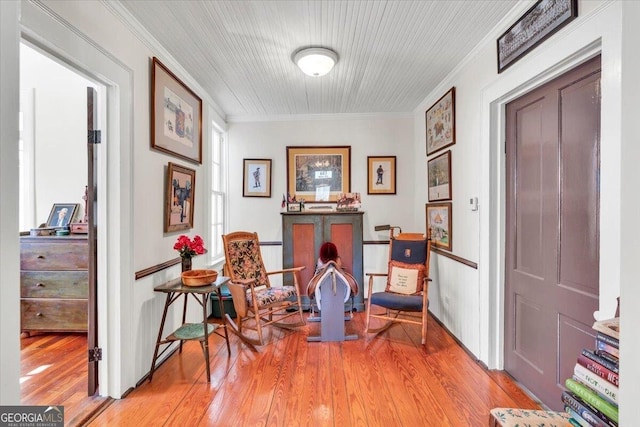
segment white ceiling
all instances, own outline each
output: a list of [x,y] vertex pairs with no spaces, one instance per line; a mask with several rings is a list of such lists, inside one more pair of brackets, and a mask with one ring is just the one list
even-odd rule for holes
[[[411,113],[447,75],[496,25],[517,4],[518,0],[414,1],[389,0],[367,1],[342,0],[254,1],[232,1],[120,0],[118,9],[146,29],[210,96],[230,119],[258,116],[346,113]],[[293,64],[291,56],[298,49],[311,46],[332,48],[341,58],[333,70],[324,77],[307,77]]]

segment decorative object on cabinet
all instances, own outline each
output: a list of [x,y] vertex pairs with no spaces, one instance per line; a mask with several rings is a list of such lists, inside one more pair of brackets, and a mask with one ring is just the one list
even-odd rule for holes
[[26,332],[33,331],[57,331],[80,332],[87,331],[88,319],[88,242],[86,236],[42,237],[21,236],[20,244],[21,330]]
[[431,244],[436,247],[451,251],[452,249],[452,202],[442,202],[440,203],[430,203],[426,204],[426,223],[427,231],[430,230],[431,236]]
[[306,202],[335,202],[339,193],[346,193],[350,191],[350,160],[351,146],[343,146],[303,147],[293,146],[287,146],[287,191],[291,196],[296,198],[303,197]]
[[453,87],[447,92],[427,110],[425,114],[426,124],[426,151],[428,156],[451,145],[455,144],[455,87]]
[[[301,266],[281,269],[276,271],[267,271],[262,258],[259,239],[257,233],[251,232],[237,231],[222,236],[225,256],[224,272],[230,277],[228,288],[232,296],[234,308],[237,315],[235,322],[227,313],[226,320],[228,325],[237,336],[255,352],[254,345],[263,345],[262,327],[270,325],[290,329],[305,325],[300,296],[299,273],[305,268]],[[293,283],[291,286],[272,287],[270,283],[269,276],[277,274]],[[300,315],[300,322],[282,322],[282,320],[295,315]],[[257,337],[246,333],[250,330],[256,331]]]
[[151,147],[155,149],[198,164],[202,163],[202,100],[154,56],[152,63],[152,106],[151,129]]
[[359,210],[361,206],[361,198],[360,193],[340,193],[337,200],[336,207],[336,211],[345,212],[354,212]]
[[195,170],[180,166],[176,164],[169,162],[168,167],[166,189],[165,222],[164,232],[168,232],[193,228],[193,224],[195,188]]
[[78,204],[68,203],[63,204],[55,203],[52,208],[46,224],[47,227],[67,227],[72,221],[77,210]]
[[243,197],[271,197],[271,171],[272,159],[243,159]]
[[287,211],[290,212],[301,212],[302,210],[302,204],[299,202],[290,202],[292,203],[287,203]]
[[368,171],[367,175],[368,187],[367,194],[375,195],[378,194],[396,194],[396,156],[368,156],[367,159]]
[[497,39],[498,74],[502,72],[528,53],[578,16],[578,0],[539,0],[515,23]]
[[[295,266],[305,266],[306,268],[299,273],[299,280],[303,285],[309,283],[314,274],[316,263],[322,243],[330,241],[336,245],[341,259],[343,268],[355,278],[361,286],[363,282],[363,212],[312,212],[308,210],[304,213],[282,213],[283,245],[283,268],[289,268]],[[354,309],[361,312],[364,308],[364,297],[361,291],[354,299]],[[308,309],[310,305],[309,297],[306,293],[306,287],[302,286],[301,300],[304,308]]]
[[[395,227],[389,227],[390,233],[388,267],[387,273],[367,273],[369,280],[365,332],[377,334],[398,323],[421,325],[421,344],[426,345],[428,305],[429,260],[430,256],[431,243],[427,230],[427,236],[417,233],[401,233],[396,236],[394,232]],[[386,277],[386,283],[385,291],[373,292],[374,277]],[[371,318],[383,320],[383,324],[379,326],[371,325]],[[384,308],[384,313],[372,312],[371,305]]]
[[451,149],[432,159],[428,160],[428,200],[431,202],[435,201],[448,200],[452,199],[451,178]]

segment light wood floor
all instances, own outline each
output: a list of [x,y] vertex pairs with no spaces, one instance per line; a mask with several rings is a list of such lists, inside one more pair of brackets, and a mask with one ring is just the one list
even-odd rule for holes
[[38,333],[31,336],[22,336],[21,341],[21,405],[64,405],[65,417],[65,425],[82,425],[88,417],[108,401],[107,397],[87,397],[87,341],[86,334],[70,333]]
[[307,334],[319,334],[319,324],[311,323],[297,332],[271,328],[270,342],[259,348],[259,353],[252,352],[231,333],[231,357],[227,352],[223,338],[211,336],[211,383],[206,382],[204,362],[199,344],[195,342],[186,342],[182,353],[175,353],[157,369],[152,382],[144,381],[125,398],[114,401],[90,422],[91,426],[403,426],[488,426],[489,410],[494,407],[540,408],[504,372],[488,371],[479,364],[433,319],[429,320],[428,343],[426,348],[419,345],[419,329],[414,326],[396,326],[375,339],[363,338],[364,314],[358,312],[348,326],[348,332],[361,335],[359,340],[340,343],[306,343]]

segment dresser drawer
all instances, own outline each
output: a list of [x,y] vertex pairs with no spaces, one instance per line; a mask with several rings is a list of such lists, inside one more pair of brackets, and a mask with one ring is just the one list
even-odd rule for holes
[[84,299],[88,298],[88,271],[20,271],[21,295],[22,298],[67,298]]
[[74,242],[65,242],[63,245],[56,242],[25,242],[23,241],[21,245],[21,254],[20,265],[21,270],[41,271],[46,270],[84,270],[88,269],[88,248],[86,241]]
[[87,304],[87,300],[76,300],[38,299],[21,299],[21,330],[25,331],[29,330],[50,331],[86,331],[88,319],[87,314],[88,309]]

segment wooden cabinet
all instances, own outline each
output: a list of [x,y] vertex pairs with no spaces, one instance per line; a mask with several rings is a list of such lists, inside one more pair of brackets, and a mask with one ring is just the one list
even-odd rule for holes
[[63,236],[39,237],[23,236],[21,240],[20,267],[21,305],[21,331],[59,331],[78,332],[87,331],[88,313],[88,242],[86,236]]
[[345,213],[331,212],[322,213],[308,212],[282,213],[283,239],[283,268],[288,268],[296,266],[305,266],[299,277],[302,290],[302,301],[306,308],[310,302],[306,292],[306,286],[313,275],[320,247],[324,241],[331,241],[337,246],[344,268],[354,276],[360,286],[360,293],[354,297],[355,310],[364,311],[363,286],[364,282],[363,267],[363,212],[349,212]]

